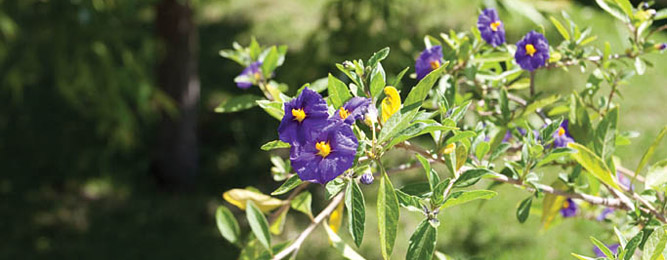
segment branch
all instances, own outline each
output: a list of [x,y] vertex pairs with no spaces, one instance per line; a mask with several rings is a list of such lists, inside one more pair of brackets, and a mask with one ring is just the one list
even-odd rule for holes
[[286,257],[291,253],[299,249],[301,245],[313,230],[328,216],[334,211],[337,206],[342,200],[344,196],[344,192],[341,192],[333,198],[326,208],[321,211],[314,219],[310,225],[304,230],[290,246],[281,251],[272,258],[272,260],[278,260],[282,259]]
[[298,187],[293,190],[285,201],[286,203],[281,206],[278,210],[271,214],[270,218],[270,223],[273,224],[278,218],[281,215],[283,211],[287,210],[290,206],[290,201],[304,189],[310,184],[309,182],[305,182],[301,184]]

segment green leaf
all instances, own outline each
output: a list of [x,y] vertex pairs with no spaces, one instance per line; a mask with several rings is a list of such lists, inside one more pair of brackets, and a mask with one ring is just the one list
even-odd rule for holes
[[406,68],[402,70],[402,71],[397,74],[396,78],[395,78],[392,86],[393,86],[397,87],[400,83],[404,75],[406,74],[410,67],[406,67]]
[[431,197],[431,201],[434,206],[438,206],[443,204],[444,202],[444,192],[445,190],[449,185],[451,181],[450,179],[446,179],[434,186],[433,191]]
[[291,200],[290,204],[292,208],[305,214],[312,218],[312,212],[311,207],[312,195],[307,191],[303,191]]
[[406,256],[406,260],[431,260],[433,256],[435,249],[437,237],[437,229],[430,224],[428,219],[424,219],[418,226],[415,231],[412,235],[409,240],[409,244]]
[[633,16],[632,8],[632,5],[629,0],[614,0],[618,5],[631,20]]
[[384,259],[389,259],[392,253],[396,237],[399,217],[399,205],[395,190],[390,180],[384,171],[381,177],[377,200],[378,227],[380,236],[381,252]]
[[434,190],[436,186],[440,181],[440,179],[436,171],[431,166],[430,162],[426,158],[419,154],[416,154],[416,157],[422,165],[425,171],[430,186],[430,190]]
[[217,226],[222,236],[232,244],[236,244],[239,242],[240,230],[238,223],[234,216],[231,212],[227,207],[221,205],[217,208],[215,218],[216,216],[216,220]]
[[520,203],[518,209],[517,207],[516,216],[517,218],[520,223],[524,223],[527,219],[529,216],[531,206],[533,197],[531,196],[524,200]]
[[401,109],[392,115],[383,126],[379,134],[378,141],[379,143],[383,143],[396,136],[403,130],[409,126],[411,120],[414,118],[418,111],[418,109],[410,110]]
[[615,148],[616,132],[616,127],[618,119],[618,107],[614,107],[613,109],[609,111],[598,125],[595,132],[595,138],[593,143],[596,153],[600,156],[603,161],[607,162],[607,166],[610,168],[611,172],[615,172],[615,168],[612,160],[612,156],[614,152]]
[[256,103],[270,115],[275,118],[281,121],[284,115],[283,105],[281,102],[265,100],[257,100]]
[[662,20],[667,18],[667,8],[663,8],[663,9],[658,10],[654,16],[654,18],[653,16],[654,21]]
[[603,243],[597,239],[591,236],[589,237],[592,242],[598,249],[605,254],[608,258],[613,259],[615,258],[614,253]]
[[268,222],[263,214],[252,201],[248,200],[246,206],[246,214],[249,225],[253,233],[258,240],[267,250],[271,250],[271,235],[270,235]]
[[645,166],[646,166],[653,156],[654,153],[657,148],[665,135],[667,135],[667,126],[665,126],[660,132],[651,145],[646,151],[642,157],[635,172],[635,174],[640,174],[644,167]]
[[411,109],[418,109],[421,105],[424,100],[435,83],[440,77],[444,68],[447,66],[448,62],[446,60],[438,69],[434,70],[427,75],[421,80],[420,80],[416,86],[412,88],[405,100],[403,104],[405,108]]
[[623,259],[626,260],[630,260],[634,254],[635,251],[638,246],[641,242],[643,237],[643,231],[641,231],[636,235],[625,245],[624,250],[623,250],[625,255],[624,255]]
[[334,248],[338,250],[344,258],[352,260],[364,260],[364,258],[360,255],[352,248],[343,241],[329,226],[324,220],[323,225],[327,233],[329,240]]
[[439,208],[443,209],[447,208],[466,203],[472,201],[481,199],[485,199],[487,200],[492,198],[496,196],[497,192],[489,190],[474,190],[472,191],[459,191],[451,193],[447,198],[446,202]]
[[623,10],[616,3],[612,3],[608,1],[604,0],[596,0],[596,3],[604,10],[616,18],[624,22],[628,22],[628,18],[625,14]]
[[645,73],[646,69],[646,64],[640,57],[636,57],[635,59],[635,63],[634,63],[636,71],[638,75],[642,75]]
[[659,190],[659,187],[667,183],[667,159],[663,159],[650,167],[646,175],[645,180],[645,186],[650,189]]
[[333,106],[337,109],[343,105],[348,99],[353,98],[349,91],[346,85],[341,81],[335,77],[331,73],[328,76],[328,92],[330,101]]
[[543,99],[541,99],[527,105],[523,112],[523,114],[529,114],[535,111],[540,108],[543,108],[554,103],[554,102],[558,101],[560,97],[558,95],[554,95]]
[[345,188],[345,186],[346,182],[341,178],[337,178],[325,184],[325,196],[327,200],[330,200],[341,191]]
[[385,47],[372,55],[370,59],[369,58],[368,63],[367,65],[372,68],[374,68],[376,65],[387,57],[390,51],[390,49],[389,47]]
[[223,102],[214,109],[215,113],[227,113],[236,112],[249,109],[257,105],[256,101],[264,99],[263,98],[255,95],[249,94],[244,94],[239,96],[233,97]]
[[567,156],[570,156],[570,153],[574,153],[576,151],[570,148],[566,148],[562,147],[564,148],[557,148],[552,151],[539,161],[536,167],[540,167],[549,163],[559,158]]
[[273,221],[270,225],[269,230],[272,234],[276,235],[280,235],[282,233],[286,220],[286,216],[289,211],[289,208],[285,208]]
[[568,41],[570,40],[570,36],[568,32],[565,28],[555,17],[551,16],[550,15],[550,19],[558,31],[565,40]]
[[276,195],[281,195],[286,193],[290,191],[295,188],[302,183],[302,181],[299,177],[299,176],[295,174],[292,176],[284,182],[281,186],[271,193],[271,195],[275,196]]
[[[555,217],[559,212],[563,205],[566,199],[565,197],[549,193],[544,196],[542,207],[542,216],[541,220],[544,228],[546,231]],[[560,190],[566,189],[568,186],[559,179],[558,179],[553,182],[551,186],[555,189]]]
[[453,126],[448,126],[442,125],[436,121],[431,119],[425,120],[417,120],[396,134],[395,137],[382,149],[386,150],[401,142],[405,141],[424,134],[431,133],[435,131],[446,131],[458,129],[457,127]]
[[361,244],[363,239],[365,224],[365,202],[363,194],[359,186],[356,181],[352,181],[348,184],[345,195],[345,205],[347,209],[348,213],[348,223],[349,231],[352,236],[358,248]]
[[493,176],[496,174],[495,173],[487,169],[479,168],[481,169],[472,169],[468,170],[462,174],[461,175],[454,183],[454,187],[466,187],[475,184],[480,178],[488,176]]
[[261,65],[261,69],[265,79],[267,79],[271,77],[273,71],[274,71],[278,64],[279,54],[276,46],[272,46],[269,50],[267,55],[264,58]]
[[597,258],[590,257],[579,255],[575,253],[572,253],[570,254],[580,260],[596,260]]
[[[421,205],[420,197],[413,195],[408,194],[400,190],[396,190],[396,193],[398,201],[400,206],[405,208],[411,211],[418,212],[423,212],[422,203]],[[428,183],[423,183],[427,185],[424,186],[428,186]],[[423,187],[426,188],[428,187]]]
[[642,257],[641,260],[656,260],[661,256],[667,242],[667,234],[664,226],[655,229],[648,238],[644,245]]
[[617,183],[615,181],[615,176],[609,169],[605,163],[600,158],[587,148],[577,143],[569,143],[568,147],[575,149],[578,153],[572,153],[571,155],[573,159],[574,159],[585,168],[587,172],[588,172],[602,182],[618,190],[621,190]]
[[381,64],[377,64],[379,65],[372,71],[371,76],[370,91],[371,95],[373,98],[377,98],[382,92],[382,91],[386,85],[386,81],[385,78],[386,76],[383,68]]
[[507,94],[507,92],[505,88],[501,88],[499,99],[499,103],[501,112],[502,119],[503,119],[502,124],[505,124],[509,122],[511,117],[510,112],[509,104]]
[[269,142],[268,142],[261,146],[260,150],[268,151],[281,148],[289,148],[292,146],[288,143],[286,143],[279,140],[274,140]]
[[490,144],[487,142],[479,142],[476,147],[475,154],[476,158],[480,160],[481,161],[488,152],[490,148]]

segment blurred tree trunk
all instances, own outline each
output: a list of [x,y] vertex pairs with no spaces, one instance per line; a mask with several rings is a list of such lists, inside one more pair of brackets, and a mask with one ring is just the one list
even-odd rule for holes
[[178,114],[174,115],[164,114],[160,123],[153,167],[153,172],[162,187],[171,190],[179,190],[186,189],[192,185],[198,168],[197,119],[197,112],[200,93],[200,85],[197,64],[198,38],[196,25],[194,23],[190,0],[162,0],[156,7],[157,14],[156,21],[157,36],[161,43],[161,54],[157,69],[157,82],[159,87],[173,99],[178,109]]

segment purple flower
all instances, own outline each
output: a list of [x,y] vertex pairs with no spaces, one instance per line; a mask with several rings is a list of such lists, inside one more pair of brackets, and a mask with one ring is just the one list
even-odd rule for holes
[[307,140],[312,140],[327,125],[328,109],[325,100],[317,92],[313,91],[308,88],[305,88],[298,97],[288,102],[284,103],[284,110],[285,112],[278,130],[280,140],[292,144],[292,146],[304,144]]
[[504,43],[505,43],[505,32],[503,23],[501,22],[495,9],[491,8],[483,10],[478,19],[477,26],[481,34],[481,36],[486,42],[494,47],[496,47]]
[[502,140],[503,143],[508,142],[512,137],[511,131],[509,130],[507,130]]
[[366,185],[369,185],[373,183],[374,179],[373,174],[371,173],[364,173],[360,178],[360,182]]
[[549,44],[545,37],[541,34],[534,31],[531,31],[516,44],[517,49],[515,55],[515,60],[524,70],[533,71],[545,65],[549,58]]
[[353,166],[358,143],[357,139],[349,125],[340,120],[328,120],[328,124],[318,135],[306,140],[303,145],[291,147],[290,155],[291,165],[302,180],[325,184],[340,175],[352,166]]
[[369,105],[371,104],[371,100],[368,98],[354,97],[349,100],[338,110],[334,113],[333,118],[342,120],[348,124],[353,124],[357,120],[363,119],[365,114],[368,110]]
[[555,148],[559,148],[566,147],[568,143],[573,143],[574,141],[569,132],[568,127],[569,122],[566,118],[561,124],[557,131],[553,134],[554,140],[554,146]]
[[601,214],[596,217],[596,220],[599,221],[604,221],[607,217],[610,214],[614,212],[614,209],[612,208],[606,207],[601,213]]
[[561,215],[566,218],[570,217],[574,217],[577,214],[578,208],[576,204],[572,199],[568,198],[567,198],[565,202],[564,201],[563,206],[560,211]]
[[262,62],[259,61],[252,63],[242,71],[240,75],[235,78],[234,80],[237,84],[238,87],[242,89],[246,89],[257,83],[262,77],[262,73],[260,67],[262,64]]
[[432,71],[438,68],[442,65],[443,60],[442,47],[438,45],[439,46],[434,46],[430,48],[425,49],[420,55],[416,62],[415,67],[417,75],[417,80],[420,80]]
[[658,43],[660,44],[656,44],[655,47],[656,49],[662,51],[660,50],[665,50],[667,47],[667,43]]
[[[614,244],[610,245],[607,245],[607,247],[615,256],[618,252],[618,250],[620,246],[620,244]],[[593,251],[597,258],[598,257],[606,257],[606,255],[596,246],[594,246]]]

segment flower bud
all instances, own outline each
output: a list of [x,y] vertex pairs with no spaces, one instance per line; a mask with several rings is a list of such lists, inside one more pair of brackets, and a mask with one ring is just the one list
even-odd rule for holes
[[369,185],[373,183],[374,179],[373,174],[369,172],[365,173],[360,177],[360,182],[366,185]]

